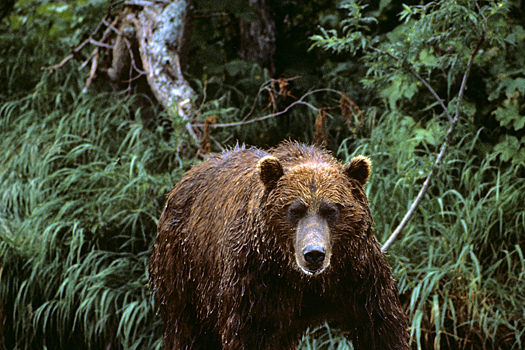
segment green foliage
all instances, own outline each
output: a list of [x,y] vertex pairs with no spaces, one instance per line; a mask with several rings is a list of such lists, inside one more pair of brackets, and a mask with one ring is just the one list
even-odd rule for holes
[[77,45],[89,30],[93,30],[97,23],[105,14],[104,0],[93,1],[85,0],[70,1],[18,0],[9,16],[5,17],[0,23],[0,75],[2,79],[0,86],[0,97],[16,94],[24,94],[33,89],[34,85],[40,80],[41,68],[47,66],[58,63],[69,54],[69,47]]
[[[524,243],[525,209],[520,203],[525,203],[525,180],[515,168],[503,168],[496,160],[496,154],[475,155],[476,148],[480,146],[479,134],[472,129],[461,129],[462,136],[446,159],[432,188],[405,232],[403,238],[393,246],[390,258],[398,284],[399,291],[411,318],[411,331],[415,348],[448,348],[446,344],[455,344],[460,348],[496,348],[521,349],[525,338],[524,309],[525,299],[520,291],[525,287],[522,247]],[[421,128],[390,114],[373,132],[370,138],[362,140],[355,154],[369,154],[373,163],[373,175],[367,190],[376,222],[375,231],[381,242],[386,240],[415,197],[430,167],[433,151],[426,150],[427,140],[418,138]],[[346,152],[347,148],[343,145],[341,151]],[[392,134],[391,130],[402,130]]]
[[[502,160],[520,164],[525,161],[523,144],[525,140],[523,134],[524,87],[523,68],[524,30],[520,22],[511,22],[512,8],[520,5],[512,1],[456,1],[448,0],[417,6],[404,6],[399,16],[401,23],[393,30],[383,34],[374,33],[369,24],[374,22],[373,18],[367,17],[366,8],[353,1],[345,2],[343,6],[349,10],[349,19],[342,24],[340,34],[335,29],[322,31],[321,35],[313,35],[314,46],[338,52],[345,51],[359,57],[368,69],[367,77],[362,81],[367,87],[379,90],[386,108],[405,114],[411,113],[414,117],[428,119],[429,114],[443,118],[443,111],[424,85],[413,76],[417,73],[439,92],[452,115],[463,74],[475,46],[483,40],[483,44],[474,61],[472,80],[480,81],[479,85],[467,90],[462,112],[470,117],[475,124],[486,128],[483,134],[497,142],[495,150]],[[492,132],[495,122],[499,128]]]
[[319,46],[326,50],[331,50],[337,52],[348,51],[353,52],[367,48],[370,43],[369,38],[362,32],[368,30],[371,23],[378,22],[374,17],[363,17],[362,14],[364,7],[353,1],[341,3],[341,8],[348,10],[348,17],[341,22],[341,26],[344,39],[340,39],[336,30],[335,29],[327,30],[320,27],[321,35],[314,35],[310,38],[315,42],[314,46]]
[[0,37],[1,85],[0,124],[2,157],[0,161],[0,191],[2,204],[0,214],[0,323],[0,349],[69,348],[90,349],[114,348],[129,349],[162,349],[162,327],[155,314],[146,272],[150,249],[166,193],[192,161],[193,152],[183,145],[188,139],[181,125],[173,125],[174,131],[167,137],[165,128],[150,126],[155,124],[137,108],[133,98],[126,100],[124,95],[106,92],[81,93],[86,77],[77,71],[78,63],[51,73],[42,71],[41,67],[60,62],[67,53],[69,45],[77,44],[106,13],[101,3],[83,1],[73,2],[20,1],[1,25],[7,29]]
[[[367,83],[382,87],[381,83],[396,89],[406,82],[414,81],[407,69],[408,67],[421,74],[432,79],[437,79],[445,73],[448,84],[453,84],[464,72],[469,56],[477,41],[482,37],[485,30],[485,16],[493,36],[489,40],[497,43],[500,36],[503,9],[494,3],[484,6],[479,14],[475,9],[475,1],[450,1],[432,2],[427,5],[410,7],[405,5],[400,17],[403,22],[393,31],[377,37],[367,36],[368,28],[362,24],[373,23],[373,18],[363,16],[364,8],[351,0],[344,6],[349,9],[349,19],[343,23],[341,36],[334,30],[312,37],[315,46],[319,46],[325,49],[339,51],[344,50],[355,55],[372,46],[382,50],[384,52],[366,51],[364,59],[369,67]],[[382,53],[385,52],[397,59],[395,60]],[[355,39],[359,37],[360,45],[356,45]],[[399,97],[414,97],[413,92],[408,96]]]
[[[338,11],[329,0],[317,0],[300,7],[288,0],[274,7],[278,34],[277,68],[285,80],[271,80],[266,71],[255,64],[237,59],[235,29],[239,21],[253,21],[254,12],[245,1],[195,1],[196,20],[189,71],[199,98],[198,123],[214,116],[217,124],[256,118],[283,109],[311,88],[328,87],[342,90],[364,113],[344,117],[338,109],[328,108],[326,126],[332,147],[343,160],[364,153],[373,159],[373,175],[367,188],[379,241],[384,242],[407,210],[432,167],[449,123],[439,103],[412,71],[424,78],[443,100],[450,113],[456,110],[460,83],[470,56],[481,37],[486,36],[474,61],[457,128],[448,153],[428,194],[389,257],[403,302],[410,316],[413,348],[521,349],[525,343],[524,304],[525,150],[524,99],[525,33],[520,16],[523,6],[517,1],[488,1],[446,0],[411,6],[385,0],[365,6],[346,0]],[[57,349],[161,349],[161,323],[155,315],[145,269],[166,193],[196,158],[183,126],[173,121],[173,132],[157,124],[164,114],[154,110],[152,118],[130,101],[98,84],[87,94],[80,93],[86,80],[75,62],[51,74],[40,68],[60,61],[69,54],[69,46],[80,43],[106,13],[106,2],[18,0],[12,12],[1,21],[0,50],[0,197],[0,349],[52,348]],[[210,137],[214,150],[238,142],[267,146],[289,137],[310,143],[317,111],[300,104],[285,115],[240,127],[212,128]],[[325,326],[311,332],[302,341],[300,349],[352,349],[336,331]],[[327,92],[309,95],[304,101],[313,106],[334,107],[341,97]],[[307,38],[319,24],[323,26],[313,38],[315,50],[307,51]],[[291,84],[281,91],[282,82]]]
[[318,328],[310,331],[303,337],[301,342],[298,347],[298,350],[311,350],[315,349],[322,350],[354,350],[352,343],[348,341],[336,330],[332,329],[326,324]]
[[[502,92],[504,91],[503,100],[492,113],[492,114],[502,127],[513,133],[520,135],[520,138],[509,134],[500,136],[500,142],[496,145],[494,149],[501,157],[502,161],[507,161],[511,160],[513,164],[525,163],[525,138],[522,131],[525,125],[524,106],[523,97],[525,94],[525,78],[518,77],[514,79],[506,75],[502,78],[494,92],[489,96],[489,100],[494,100],[501,99]],[[516,74],[523,74],[519,70]]]
[[[85,82],[83,75],[63,69],[53,74],[41,73],[41,67],[58,62],[67,54],[67,47],[76,43],[104,14],[105,8],[94,2],[57,3],[19,0],[11,16],[5,18],[1,26],[8,29],[0,36],[1,84],[0,126],[1,134],[0,189],[2,204],[0,214],[0,326],[0,349],[64,348],[161,348],[161,326],[155,315],[146,272],[150,246],[156,230],[156,220],[162,208],[164,196],[183,170],[173,169],[173,163],[182,166],[188,162],[178,159],[177,143],[164,141],[163,130],[149,130],[140,117],[141,112],[131,108],[133,100],[123,104],[123,97],[106,93],[95,95],[79,94]],[[172,135],[172,140],[181,136],[180,130]]]
[[[473,71],[461,109],[459,128],[431,189],[404,233],[404,237],[393,246],[391,260],[401,296],[411,317],[411,334],[415,348],[497,348],[520,349],[525,341],[524,305],[523,255],[525,218],[524,203],[524,136],[522,58],[523,42],[518,40],[523,30],[520,24],[509,25],[513,1],[444,1],[415,6],[404,6],[394,30],[382,32],[367,15],[379,15],[390,2],[382,3],[379,10],[369,11],[354,1],[346,3],[350,18],[340,29],[324,30],[313,38],[314,46],[337,52],[347,52],[359,58],[368,71],[363,83],[382,97],[382,115],[368,136],[359,140],[349,139],[341,144],[340,152],[347,159],[356,154],[368,154],[373,162],[373,174],[367,191],[376,221],[375,230],[380,241],[385,241],[405,214],[431,169],[449,123],[435,97],[415,74],[423,78],[441,96],[450,115],[456,112],[460,82],[476,45],[482,45],[473,62]],[[371,113],[364,118],[375,118]]]
[[0,257],[1,261],[0,314],[4,326],[0,334],[2,348],[74,348],[97,349],[111,347],[128,349],[161,348],[161,326],[155,315],[146,273],[150,247],[156,231],[156,223],[162,209],[165,195],[191,161],[180,159],[180,146],[172,141],[165,141],[161,130],[148,130],[140,117],[140,111],[135,112],[135,119],[129,119],[131,102],[123,103],[118,96],[79,94],[80,86],[76,89],[63,84],[53,84],[51,77],[44,75],[33,93],[22,98],[4,103],[0,109],[2,137],[0,147],[4,156],[0,164],[0,185],[3,205],[0,214]]

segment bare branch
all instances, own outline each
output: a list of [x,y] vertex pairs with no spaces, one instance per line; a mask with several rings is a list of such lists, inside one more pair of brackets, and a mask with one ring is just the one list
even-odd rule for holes
[[486,32],[484,32],[481,38],[478,40],[475,48],[470,56],[466,70],[463,77],[459,93],[458,94],[458,98],[455,115],[451,122],[450,126],[447,132],[445,140],[437,157],[434,165],[431,171],[427,177],[418,195],[403,219],[389,238],[382,247],[381,250],[384,254],[390,248],[414,214],[424,197],[428,189],[433,178],[437,173],[444,157],[450,145],[451,139],[459,118],[461,104],[474,59],[478,52],[484,40],[485,40]]
[[140,0],[133,0],[131,1],[125,1],[125,5],[130,6],[140,6],[144,7],[151,6],[155,4],[156,3],[152,1]]
[[[279,112],[273,113],[260,117],[249,120],[245,120],[238,122],[227,123],[219,124],[215,124],[211,125],[212,128],[229,127],[240,126],[257,122],[281,115],[289,111],[293,107],[297,105],[304,105],[314,110],[318,110],[320,109],[304,101],[306,97],[312,94],[322,92],[333,92],[338,94],[342,96],[343,94],[339,91],[331,89],[316,89],[318,90],[313,90],[305,94],[298,100],[294,102],[289,105],[283,110]],[[191,124],[195,127],[204,127],[206,124]]]
[[[250,116],[251,116],[254,111],[256,107],[257,99],[263,91],[268,91],[271,96],[272,92],[272,87],[275,83],[279,83],[279,79],[271,79],[262,84],[256,96],[255,97],[254,102],[251,109],[248,114],[245,115],[241,122],[243,122]],[[286,80],[290,81],[295,79],[300,78],[300,76],[296,76],[291,78],[287,78]]]
[[[103,19],[97,26],[97,27],[90,36],[77,47],[71,49],[72,54],[63,59],[60,63],[52,66],[42,67],[41,70],[48,70],[52,72],[63,66],[70,60],[74,58],[77,58],[81,51],[88,43],[92,43],[94,37],[99,31],[102,27],[102,25],[106,23],[106,19],[110,16],[107,14]],[[106,37],[106,33],[104,33],[103,38],[100,42],[103,42],[105,37]]]
[[[104,32],[101,39],[100,38],[99,44],[105,42],[108,38],[109,34],[111,33],[113,29],[115,24],[117,23],[118,19],[114,19],[113,24],[107,22],[105,17],[101,22],[102,23],[108,27]],[[94,56],[99,54],[99,47],[105,47],[102,45],[97,45],[90,55],[82,64],[78,69],[79,71],[81,70],[86,66],[87,66]],[[74,50],[78,52],[84,44],[91,43],[92,43],[92,37],[94,36],[96,32],[94,32],[87,40]],[[113,46],[109,47],[113,48]],[[62,62],[65,63],[65,61]]]
[[82,63],[78,69],[80,71],[86,67],[91,61],[94,56],[98,53],[98,48],[99,47],[95,48],[88,58]]
[[72,54],[63,59],[60,63],[57,64],[52,66],[43,67],[40,69],[44,70],[48,70],[52,72],[63,66],[70,60],[75,56]]
[[109,49],[113,49],[113,47],[115,46],[111,45],[101,42],[99,42],[93,39],[90,39],[89,42],[94,45],[100,47],[106,48]]
[[98,60],[99,56],[98,47],[94,56],[92,59],[92,63],[89,76],[84,87],[82,92],[84,93],[88,90],[94,79],[95,78],[98,65]]

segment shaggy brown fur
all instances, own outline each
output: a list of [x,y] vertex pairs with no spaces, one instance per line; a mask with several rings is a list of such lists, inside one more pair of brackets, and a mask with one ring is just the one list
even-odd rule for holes
[[268,152],[252,149],[238,148],[206,161],[190,170],[170,193],[158,226],[158,233],[150,266],[150,278],[156,293],[157,305],[164,323],[166,349],[294,349],[307,328],[326,322],[343,330],[357,349],[408,349],[407,321],[400,304],[390,270],[372,231],[372,220],[364,188],[370,174],[370,161],[364,157],[357,157],[343,166],[325,151],[293,143],[286,143]]

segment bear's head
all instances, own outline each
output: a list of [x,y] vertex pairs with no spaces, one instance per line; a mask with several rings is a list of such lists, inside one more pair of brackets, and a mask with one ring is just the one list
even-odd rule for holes
[[339,261],[346,259],[350,250],[354,256],[359,248],[359,241],[370,232],[372,221],[364,189],[370,174],[370,160],[362,156],[355,157],[349,163],[342,165],[330,157],[322,157],[318,159],[304,159],[292,162],[286,161],[281,162],[276,156],[265,156],[259,160],[257,167],[260,179],[264,185],[267,194],[265,219],[271,235],[278,235],[277,241],[284,242],[284,249],[293,252],[290,256],[290,262],[298,271],[311,276],[319,275],[330,268],[333,257]]

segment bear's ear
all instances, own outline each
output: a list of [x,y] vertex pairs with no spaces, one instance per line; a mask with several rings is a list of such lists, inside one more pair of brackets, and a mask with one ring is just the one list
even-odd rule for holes
[[346,175],[350,178],[358,180],[362,185],[366,184],[370,175],[371,169],[371,163],[370,159],[364,156],[358,156],[353,158],[349,163],[344,166],[344,171]]
[[273,156],[265,156],[258,161],[257,167],[259,174],[261,180],[267,189],[272,189],[275,185],[280,177],[284,174],[283,169],[281,164],[277,158]]

